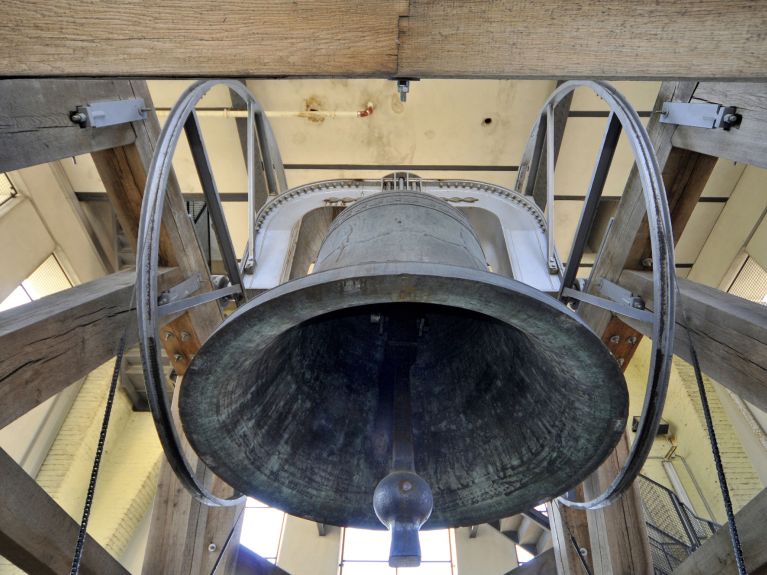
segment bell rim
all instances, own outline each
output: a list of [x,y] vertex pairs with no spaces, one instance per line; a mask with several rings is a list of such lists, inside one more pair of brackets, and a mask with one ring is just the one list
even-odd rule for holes
[[[525,298],[535,309],[528,308],[529,316],[536,316],[541,309],[556,321],[566,317],[563,328],[568,331],[580,346],[588,346],[596,352],[592,357],[601,357],[609,361],[609,351],[582,318],[553,297],[519,281],[487,271],[443,264],[411,262],[361,264],[325,270],[287,282],[258,296],[227,318],[203,345],[190,363],[179,396],[179,414],[185,434],[200,458],[217,474],[238,490],[277,507],[279,502],[272,502],[261,494],[250,494],[248,478],[231,468],[217,465],[215,446],[202,444],[189,427],[184,414],[193,412],[188,400],[198,374],[198,358],[210,352],[209,343],[222,334],[240,329],[254,329],[264,335],[263,348],[286,331],[314,317],[346,309],[386,303],[427,303],[459,308],[479,313],[519,329],[519,322],[509,321],[509,315],[490,313],[481,308],[457,305],[451,287],[469,282],[485,289],[497,290],[502,294]],[[628,391],[625,380],[616,362],[612,361],[610,368],[622,383],[616,393],[625,397],[625,409],[606,432],[600,447],[576,473],[569,473],[556,492],[547,492],[536,504],[549,500],[575,487],[599,467],[614,449],[624,431],[628,415]],[[285,310],[272,330],[262,322],[253,322],[256,327],[244,325],[253,319],[248,317],[258,308],[265,312],[299,295],[303,305],[281,307]],[[490,521],[526,510],[505,508],[498,517],[474,521],[443,522],[430,520],[423,526],[425,530],[463,526]],[[381,525],[350,523],[297,510],[283,509],[289,513],[310,520],[335,525],[383,529]],[[382,287],[384,278],[403,286],[396,299]],[[314,297],[316,290],[325,295],[332,294],[333,298]],[[406,289],[418,283],[422,290]],[[467,301],[482,302],[477,295]],[[363,284],[373,292],[363,293]],[[437,285],[440,290],[423,289]],[[525,325],[525,333],[530,333],[530,325]]]

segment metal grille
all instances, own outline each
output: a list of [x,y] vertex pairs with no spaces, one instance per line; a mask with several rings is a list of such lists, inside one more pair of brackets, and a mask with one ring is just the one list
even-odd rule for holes
[[654,572],[657,575],[670,575],[678,565],[682,563],[690,554],[690,548],[682,542],[658,529],[648,522],[647,529]]
[[644,476],[640,476],[637,480],[643,506],[655,573],[661,575],[669,574],[708,538],[712,536],[719,526],[711,521],[698,517],[678,499],[675,493],[664,486]]
[[729,293],[745,299],[759,303],[763,305],[767,305],[767,273],[753,258],[749,257],[746,261],[729,289]]
[[5,173],[0,173],[0,206],[17,195],[17,191],[13,186],[8,177]]

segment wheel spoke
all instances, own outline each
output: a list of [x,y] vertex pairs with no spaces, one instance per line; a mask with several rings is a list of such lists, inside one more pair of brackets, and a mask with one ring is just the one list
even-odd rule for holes
[[232,285],[239,286],[243,300],[245,295],[242,286],[242,281],[230,234],[228,229],[216,183],[211,168],[209,159],[196,113],[192,112],[188,117],[184,125],[184,129],[191,151],[196,170],[198,175],[226,271]]
[[575,237],[567,261],[564,275],[560,288],[559,299],[562,299],[563,289],[572,287],[575,281],[587,240],[594,221],[608,174],[622,129],[621,122],[614,113],[610,113],[600,149],[600,154],[595,165],[589,188],[585,199]]

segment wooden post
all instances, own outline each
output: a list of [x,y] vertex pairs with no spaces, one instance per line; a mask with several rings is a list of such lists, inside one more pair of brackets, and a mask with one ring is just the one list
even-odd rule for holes
[[[161,470],[143,572],[147,574],[209,574],[216,559],[242,508],[211,508],[194,501],[177,479],[165,460]],[[135,246],[147,171],[159,133],[156,115],[150,114],[146,121],[134,124],[136,139],[134,144],[94,153],[93,158],[124,232]],[[188,215],[175,175],[170,175],[162,219],[163,225],[159,249],[160,263],[172,262],[185,277],[202,272],[205,292],[211,289],[207,266]],[[223,319],[217,303],[213,302],[192,309],[162,328],[168,336],[161,339],[177,373],[183,374],[196,351]],[[187,449],[189,459],[219,492],[227,490],[226,485],[211,474],[198,462],[191,449]],[[130,92],[122,95],[143,97],[148,107],[152,108],[151,98],[144,81],[131,81]],[[224,575],[234,566],[228,556],[217,572]]]
[[[638,489],[632,486],[620,499],[608,507],[587,512],[591,549],[591,557],[594,575],[610,575],[614,574],[637,575],[649,575],[653,573],[653,569],[643,513]],[[625,432],[621,441],[605,463],[584,482],[584,495],[588,498],[596,497],[605,489],[617,474],[628,453],[628,439]]]
[[[608,507],[588,512],[591,552],[595,574],[606,573],[644,574],[652,571],[650,555],[641,503],[637,489],[633,485],[620,500]],[[645,203],[637,167],[632,170],[620,201],[614,222],[604,243],[604,248],[594,266],[592,277],[616,281],[624,268],[641,265],[641,259],[647,248],[648,242]],[[674,152],[671,141],[675,126],[660,123],[656,114],[650,121],[648,130],[659,164],[664,171],[664,181],[681,228],[688,218],[695,201],[688,201],[688,196],[697,200],[714,165],[713,160]],[[636,343],[641,334],[604,310],[586,305],[580,314],[611,349],[625,370],[636,348]],[[628,453],[628,437],[626,433],[613,453],[597,472],[584,483],[584,492],[587,498],[597,497],[616,475]],[[695,82],[665,82],[661,87],[653,109],[660,110],[664,101],[689,101],[696,86]],[[589,291],[594,291],[599,281],[593,281]]]
[[[556,570],[559,575],[588,575],[589,571],[594,571],[590,552],[591,546],[586,511],[571,508],[556,502],[547,503],[548,514],[551,528],[553,548],[555,553]],[[583,499],[583,487],[578,485],[575,496],[579,499]],[[585,555],[581,555],[580,549],[585,551]],[[584,561],[588,570],[584,566]]]

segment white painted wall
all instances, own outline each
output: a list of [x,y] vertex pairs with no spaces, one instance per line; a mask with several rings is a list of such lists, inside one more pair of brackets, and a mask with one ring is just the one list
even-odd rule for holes
[[478,526],[477,536],[473,539],[469,537],[470,528],[459,528],[455,530],[455,540],[457,575],[504,575],[518,565],[515,543],[488,524]]
[[283,532],[277,559],[277,565],[292,575],[337,575],[340,555],[341,528],[335,527],[327,527],[327,534],[320,537],[316,523],[288,515],[286,515]]

